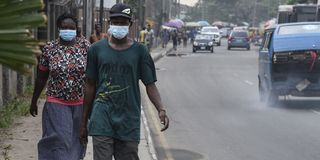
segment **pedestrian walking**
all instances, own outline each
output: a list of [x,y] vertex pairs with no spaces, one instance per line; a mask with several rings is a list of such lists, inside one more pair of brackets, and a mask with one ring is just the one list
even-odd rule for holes
[[149,51],[150,53],[153,45],[154,33],[153,29],[152,29],[150,24],[148,24],[146,30],[145,39],[147,47]]
[[194,28],[192,29],[191,30],[189,34],[190,40],[190,42],[192,46],[197,32],[195,28]]
[[187,47],[188,35],[186,31],[186,29],[183,29],[182,33],[183,43],[183,47],[186,48]]
[[95,24],[95,32],[91,35],[89,41],[90,39],[90,43],[93,43],[98,41],[104,38],[108,38],[107,34],[102,32],[102,26],[99,24]]
[[173,44],[173,48],[176,52],[177,49],[178,39],[177,35],[178,37],[177,32],[178,31],[174,30],[172,32],[171,38],[172,37]]
[[182,30],[181,29],[177,29],[177,37],[178,45],[180,46],[182,41],[183,35]]
[[145,45],[147,43],[145,43],[146,29],[144,26],[141,31],[139,33],[139,42]]
[[[166,111],[161,101],[160,95],[155,84],[156,80],[156,73],[154,63],[145,46],[135,41],[128,37],[129,28],[132,24],[132,10],[128,5],[121,3],[116,3],[110,10],[110,28],[109,30],[112,35],[109,40],[105,39],[94,44],[90,48],[88,54],[88,60],[86,74],[84,109],[82,120],[80,135],[80,139],[83,144],[86,144],[88,135],[92,136],[93,142],[93,152],[94,160],[112,160],[112,156],[117,160],[139,160],[138,153],[138,144],[140,140],[140,124],[141,104],[139,84],[140,79],[145,86],[148,96],[156,108],[158,112],[160,120],[163,125],[162,131],[166,130],[169,125],[169,120],[166,114]],[[88,120],[89,124],[87,129]]]
[[166,29],[162,29],[160,34],[161,36],[162,44],[162,48],[166,48],[167,45],[170,37],[170,34],[168,30]]
[[49,42],[43,47],[41,56],[40,56],[36,81],[30,108],[30,114],[35,117],[38,113],[38,108],[37,104],[39,97],[47,82],[48,81],[46,92],[46,101],[43,109],[42,120],[42,137],[38,144],[38,160],[78,160],[84,157],[84,149],[79,140],[79,132],[82,113],[83,97],[84,75],[86,64],[87,51],[88,51],[90,43],[85,39],[81,39],[76,36],[77,20],[71,14],[63,14],[57,18],[57,25],[59,32],[59,38]]

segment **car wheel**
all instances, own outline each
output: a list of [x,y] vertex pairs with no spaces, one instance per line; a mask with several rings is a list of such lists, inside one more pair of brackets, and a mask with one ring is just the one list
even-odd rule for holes
[[271,90],[267,92],[266,96],[267,104],[270,105],[274,105],[279,103],[279,94],[276,92],[272,90]]

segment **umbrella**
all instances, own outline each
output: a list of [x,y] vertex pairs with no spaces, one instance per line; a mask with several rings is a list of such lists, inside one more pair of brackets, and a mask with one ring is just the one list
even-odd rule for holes
[[181,19],[174,19],[173,21],[180,23],[183,27],[185,24]]
[[224,26],[224,22],[220,21],[216,21],[211,24],[214,26]]
[[180,28],[184,25],[183,21],[182,24],[180,21],[174,20],[170,20],[170,21],[164,24],[164,26],[172,27],[176,28]]
[[210,26],[210,24],[206,21],[198,21],[197,23],[201,24],[199,25],[202,26]]
[[185,26],[188,27],[200,27],[200,24],[196,22],[186,22]]

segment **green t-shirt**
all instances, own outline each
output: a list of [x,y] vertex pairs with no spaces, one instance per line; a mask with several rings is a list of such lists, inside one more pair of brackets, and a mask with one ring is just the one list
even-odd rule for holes
[[108,136],[126,141],[135,141],[139,142],[140,138],[140,124],[141,102],[139,86],[139,80],[141,80],[145,85],[157,81],[154,63],[150,55],[145,47],[139,43],[135,42],[133,44],[130,48],[119,51],[111,48],[107,40],[101,40],[90,47],[88,53],[86,77],[97,82],[97,87],[95,100],[93,106],[93,110],[90,117],[89,128],[89,135],[96,136]]

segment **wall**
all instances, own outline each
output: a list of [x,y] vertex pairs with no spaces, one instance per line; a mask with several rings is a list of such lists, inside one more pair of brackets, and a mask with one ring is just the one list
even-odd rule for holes
[[16,97],[23,94],[24,93],[27,86],[32,85],[34,80],[30,80],[34,78],[34,76],[32,72],[30,76],[26,76],[19,74],[16,72],[12,70],[0,65],[0,75],[2,75],[2,77],[0,79],[0,108]]

